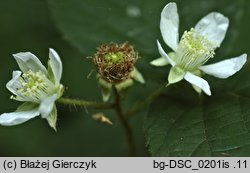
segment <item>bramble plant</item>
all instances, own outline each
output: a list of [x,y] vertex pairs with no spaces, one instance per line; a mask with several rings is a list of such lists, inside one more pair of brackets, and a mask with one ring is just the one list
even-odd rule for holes
[[[56,132],[57,118],[57,111],[56,104],[69,105],[103,110],[108,109],[114,110],[121,123],[125,133],[129,154],[129,156],[136,156],[136,151],[134,134],[129,121],[130,117],[134,116],[154,101],[146,117],[145,130],[147,142],[150,152],[154,155],[169,156],[173,152],[185,151],[185,147],[175,148],[176,150],[170,150],[174,145],[167,142],[167,138],[172,139],[178,138],[175,142],[178,147],[184,138],[189,136],[182,135],[188,130],[177,128],[177,135],[169,136],[170,130],[184,113],[195,115],[189,112],[203,109],[199,107],[191,107],[187,104],[179,109],[179,104],[173,105],[172,103],[160,106],[162,99],[160,95],[167,91],[168,87],[184,79],[189,82],[198,93],[200,97],[194,98],[201,101],[205,96],[202,95],[202,91],[207,95],[211,96],[211,90],[207,81],[201,77],[205,74],[211,75],[218,78],[227,78],[233,75],[241,69],[247,61],[247,55],[243,54],[239,56],[208,65],[203,65],[211,59],[215,57],[215,49],[219,47],[224,39],[229,25],[229,19],[218,12],[212,12],[201,18],[194,28],[185,31],[179,40],[179,16],[176,3],[171,2],[166,5],[161,12],[160,29],[163,40],[173,51],[166,53],[158,40],[156,45],[161,57],[152,61],[147,65],[162,66],[170,64],[171,68],[168,75],[168,80],[162,81],[162,85],[157,89],[151,93],[145,93],[145,98],[133,104],[133,106],[126,110],[123,106],[123,100],[126,96],[128,90],[135,85],[134,80],[143,85],[147,84],[143,76],[136,67],[136,63],[140,61],[140,54],[133,45],[128,42],[119,44],[113,43],[101,44],[97,49],[97,51],[91,58],[96,68],[96,82],[100,87],[100,93],[103,101],[91,101],[64,97],[64,86],[60,83],[63,72],[63,66],[60,57],[54,49],[49,49],[49,55],[48,68],[45,67],[36,56],[29,52],[22,52],[13,55],[21,71],[13,71],[12,78],[6,85],[7,89],[14,95],[10,98],[24,103],[14,112],[8,113],[3,113],[0,117],[0,124],[4,126],[18,125],[40,115],[45,119]],[[195,150],[207,140],[202,138],[202,140],[192,141],[193,140],[185,141],[184,146],[191,143],[195,145],[194,149],[189,153],[179,154],[184,156],[193,154]],[[109,118],[103,113],[99,113],[92,116],[95,120],[109,125],[113,124]],[[178,115],[171,118],[165,116],[165,112],[169,109],[175,110],[172,113]],[[181,88],[170,88],[178,93],[183,94]],[[204,129],[199,128],[201,133],[206,133]],[[194,124],[201,121],[199,118]],[[169,98],[164,100],[167,104]],[[192,120],[192,116],[190,116],[190,123]],[[154,110],[158,111],[156,114]]]

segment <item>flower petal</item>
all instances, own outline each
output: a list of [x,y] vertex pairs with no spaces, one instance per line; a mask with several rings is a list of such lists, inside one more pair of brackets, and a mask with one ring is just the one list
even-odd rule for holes
[[62,63],[60,58],[56,51],[54,49],[50,48],[49,51],[49,59],[50,57],[49,64],[50,66],[54,76],[55,84],[58,86],[60,83],[61,78],[62,74]]
[[247,54],[242,54],[242,55],[237,57],[225,60],[209,65],[207,65],[200,67],[200,71],[201,70],[207,74],[220,78],[227,78],[230,76],[231,76],[240,70],[246,62],[247,60]]
[[156,66],[165,66],[169,64],[167,60],[166,59],[166,58],[161,57],[159,58],[158,58],[150,62],[151,65]]
[[25,122],[39,115],[41,113],[38,110],[37,106],[36,108],[30,110],[18,112],[4,113],[0,116],[0,123],[1,125],[10,126],[20,124]]
[[166,54],[161,45],[159,41],[157,39],[157,43],[159,52],[163,58],[164,57],[172,66],[175,66],[176,63]]
[[48,97],[41,102],[39,107],[39,111],[41,114],[42,118],[47,118],[48,116],[51,112],[53,108],[55,100],[59,97],[57,96],[59,95],[55,94],[53,95],[49,97]]
[[219,47],[223,40],[227,31],[227,30],[229,23],[229,19],[220,13],[216,12],[211,12],[200,20],[195,27],[195,31],[196,31],[207,38],[207,39],[216,44],[215,48],[216,47]]
[[18,95],[17,89],[21,87],[21,83],[18,81],[20,80],[18,80],[22,73],[21,71],[13,71],[12,74],[12,79],[6,84],[6,88],[11,92],[16,95]]
[[175,51],[177,50],[179,39],[178,28],[179,30],[179,16],[177,11],[177,7],[176,3],[171,2],[173,3],[168,3],[164,8],[161,13],[160,28],[163,39],[167,45]]
[[194,85],[202,89],[206,94],[210,96],[211,94],[210,87],[207,81],[203,79],[202,78],[192,74],[193,73],[187,72],[184,77],[185,80]]
[[37,57],[33,54],[29,52],[20,52],[22,53],[13,54],[13,55],[19,66],[22,72],[24,72],[24,73],[30,70],[31,70],[34,72],[40,71],[39,70],[45,74],[47,74],[47,71],[45,67],[44,66]]

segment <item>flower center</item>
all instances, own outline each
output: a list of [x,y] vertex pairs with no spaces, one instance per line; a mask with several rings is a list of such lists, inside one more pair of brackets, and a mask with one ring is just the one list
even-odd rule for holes
[[213,58],[215,54],[214,51],[216,45],[198,33],[192,28],[190,31],[185,31],[182,37],[179,45],[176,52],[176,60],[178,65],[187,70],[194,70],[201,66],[202,65],[211,58]]
[[23,75],[19,78],[20,86],[17,90],[18,95],[15,97],[14,98],[14,99],[22,101],[29,101],[39,103],[45,98],[49,95],[50,95],[55,91],[55,87],[53,83],[47,78],[45,74],[44,75],[41,71],[35,72],[34,72],[30,70],[28,72],[21,74]]
[[104,44],[97,48],[98,51],[94,54],[93,60],[97,68],[98,73],[100,74],[100,77],[109,83],[119,83],[131,77],[130,75],[133,70],[133,67],[135,63],[138,58],[138,52],[134,50],[133,46],[129,45],[128,42],[121,44],[109,43],[111,44]]
[[104,56],[105,60],[109,63],[110,63],[110,65],[119,63],[124,61],[124,53],[120,51],[118,52],[111,52],[105,55]]

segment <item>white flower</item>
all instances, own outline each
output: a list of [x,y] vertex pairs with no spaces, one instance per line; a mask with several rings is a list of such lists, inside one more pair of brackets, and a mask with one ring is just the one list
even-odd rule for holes
[[3,113],[0,117],[0,124],[8,126],[20,124],[26,121],[39,115],[43,118],[47,119],[50,126],[55,129],[57,117],[57,110],[55,105],[55,101],[62,96],[63,90],[63,85],[60,84],[60,80],[62,75],[62,63],[59,56],[54,49],[50,49],[49,52],[48,70],[44,66],[36,56],[29,52],[25,52],[19,53],[13,55],[18,64],[21,71],[13,71],[12,78],[7,84],[6,86],[9,91],[13,93],[12,99],[19,101],[24,102],[15,112],[7,113]]
[[215,53],[214,51],[222,42],[225,36],[229,23],[229,19],[217,12],[211,12],[200,20],[196,25],[196,26],[189,31],[185,31],[179,42],[179,36],[178,32],[179,26],[179,18],[176,3],[169,3],[163,8],[161,15],[160,27],[161,33],[165,42],[174,52],[166,54],[158,40],[157,43],[159,51],[162,57],[151,62],[152,65],[159,66],[163,66],[169,64],[172,66],[168,78],[169,84],[178,82],[184,79],[192,84],[195,90],[200,93],[202,89],[207,95],[211,95],[210,87],[206,80],[202,79],[201,76],[202,72],[220,78],[227,78],[240,70],[245,63],[247,58],[246,54],[233,58],[221,61],[217,63],[203,66],[209,59],[214,57]]

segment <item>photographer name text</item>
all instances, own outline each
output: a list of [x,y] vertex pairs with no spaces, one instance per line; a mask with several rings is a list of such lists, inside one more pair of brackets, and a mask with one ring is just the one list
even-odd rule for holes
[[97,167],[97,162],[93,160],[85,161],[67,161],[58,159],[52,160],[33,160],[27,159],[15,160],[9,159],[11,160],[6,160],[3,162],[3,166],[4,170],[8,170],[25,169],[39,169],[50,170],[51,168],[54,169],[80,169],[85,170],[96,169]]

